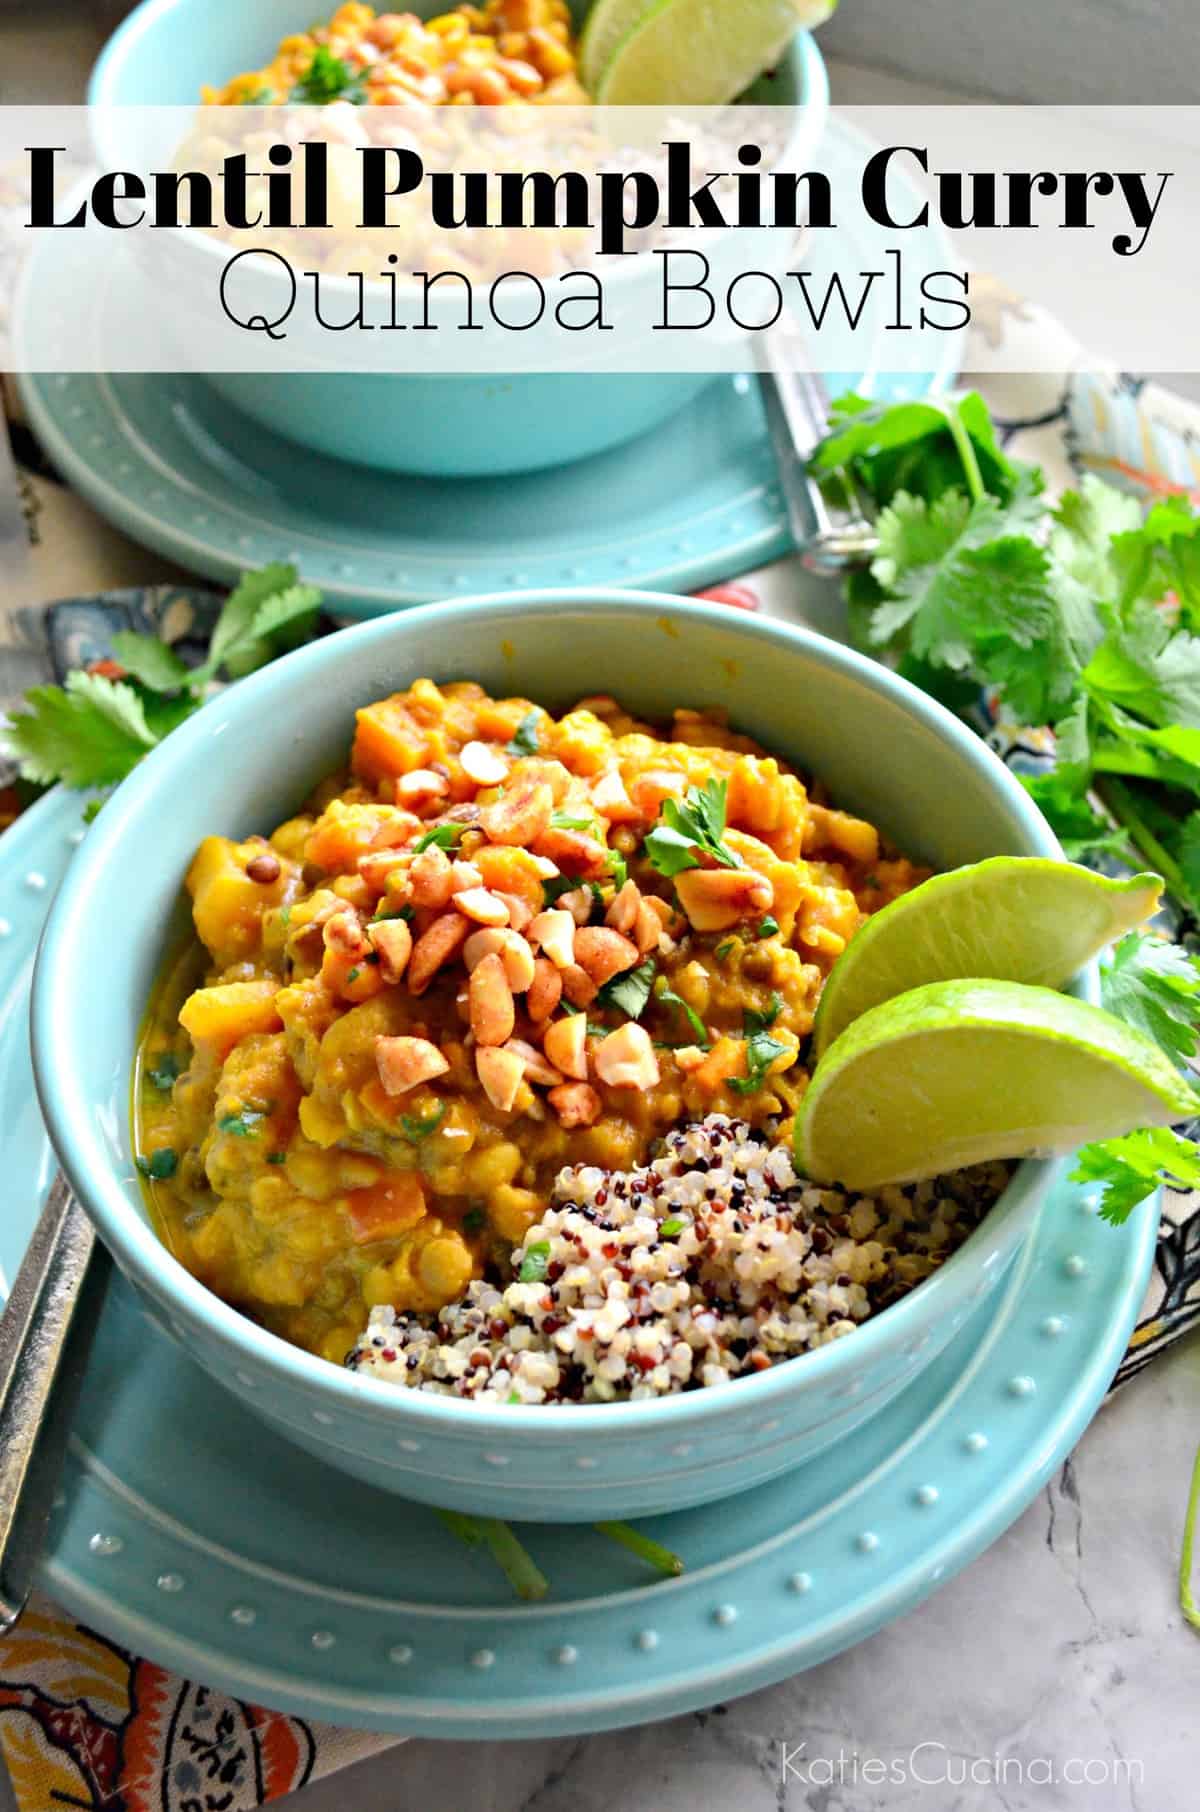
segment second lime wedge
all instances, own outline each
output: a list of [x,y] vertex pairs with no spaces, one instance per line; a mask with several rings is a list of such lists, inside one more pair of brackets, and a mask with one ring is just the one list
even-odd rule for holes
[[635,6],[622,0],[599,0],[585,30],[582,70],[595,102],[624,106],[720,106],[735,99],[778,60],[798,28],[820,24],[833,12],[835,0],[713,0],[652,0],[650,5]]
[[860,1014],[904,991],[939,980],[982,976],[1059,989],[1102,949],[1150,916],[1159,904],[1163,883],[1156,874],[1140,874],[1127,879],[1112,879],[1075,864],[1044,858],[996,857],[935,876],[883,908],[861,927],[833,966],[820,1001],[814,1027],[814,1049],[818,1057]]
[[1153,1042],[1108,1013],[1053,990],[1003,981],[942,981],[906,992],[866,1012],[844,1031],[819,1061],[796,1121],[797,1161],[810,1178],[861,1190],[933,1176],[978,1162],[1063,1150],[1151,1125],[1165,1125],[1196,1113],[1198,1096]]

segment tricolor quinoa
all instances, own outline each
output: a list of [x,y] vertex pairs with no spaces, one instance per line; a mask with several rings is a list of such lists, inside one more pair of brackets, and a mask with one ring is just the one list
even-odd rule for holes
[[666,1137],[659,1157],[625,1174],[582,1165],[561,1170],[548,1209],[512,1255],[513,1281],[502,1287],[479,1279],[433,1319],[377,1307],[346,1364],[383,1381],[486,1402],[529,1404],[647,1398],[725,1382],[836,1340],[934,1271],[978,1223],[1004,1188],[1012,1166],[991,1163],[865,1198],[797,1178],[787,1151],[741,1121],[717,1114]]

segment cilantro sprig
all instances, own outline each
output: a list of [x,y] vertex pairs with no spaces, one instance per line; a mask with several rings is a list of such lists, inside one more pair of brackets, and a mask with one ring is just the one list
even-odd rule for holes
[[850,477],[878,508],[879,551],[869,570],[849,575],[847,595],[852,632],[860,645],[891,660],[910,678],[957,709],[973,701],[981,685],[998,691],[1006,716],[1020,725],[1055,728],[1060,758],[1056,771],[1025,782],[1072,857],[1100,851],[1130,854],[1161,871],[1177,900],[1200,915],[1200,516],[1184,498],[1172,497],[1148,508],[1090,475],[1051,506],[1036,468],[1010,458],[1000,447],[980,397],[969,397],[880,407],[850,395],[835,406],[832,430],[813,457],[813,471],[828,486]]
[[725,844],[727,783],[711,779],[702,787],[689,786],[682,801],[668,796],[663,800],[659,820],[645,839],[644,851],[653,868],[668,878],[700,865],[702,856],[707,856],[723,867],[744,867],[739,856]]
[[307,69],[290,91],[289,101],[299,104],[325,105],[334,100],[348,101],[355,105],[366,104],[366,70],[355,71],[342,59],[333,54],[326,45],[318,45]]
[[743,1029],[746,1045],[746,1076],[729,1078],[731,1088],[739,1094],[748,1095],[763,1087],[772,1063],[792,1047],[772,1035],[771,1029],[784,1003],[781,994],[773,992],[766,1010],[743,1009]]
[[104,788],[118,783],[178,724],[202,706],[211,683],[220,671],[237,678],[312,637],[321,598],[316,588],[299,583],[295,567],[278,562],[246,576],[229,596],[213,630],[204,661],[190,669],[172,649],[150,636],[123,630],[112,638],[112,658],[123,671],[122,677],[80,670],[70,672],[62,686],[39,686],[26,691],[24,705],[0,731],[0,751],[16,761],[22,778],[44,788],[60,781],[76,789]]

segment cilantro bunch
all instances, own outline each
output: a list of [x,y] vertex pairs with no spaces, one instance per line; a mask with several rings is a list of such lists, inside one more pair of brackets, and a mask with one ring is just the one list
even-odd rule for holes
[[237,678],[305,641],[313,635],[322,594],[312,586],[300,584],[295,567],[277,563],[246,575],[227,599],[212,632],[204,660],[190,669],[173,649],[153,637],[123,630],[112,638],[112,660],[69,673],[64,684],[34,687],[25,694],[25,707],[0,728],[0,751],[16,761],[22,778],[42,788],[60,781],[74,788],[103,788],[121,781],[154,745],[201,706],[218,672]]
[[848,475],[878,510],[879,551],[869,569],[848,576],[847,595],[853,639],[953,707],[965,705],[979,686],[995,688],[1006,714],[1019,725],[1055,728],[1059,759],[1054,773],[1025,781],[1070,856],[1102,849],[1126,852],[1162,872],[1175,898],[1200,917],[1200,519],[1184,499],[1173,498],[1149,507],[1090,476],[1051,506],[1039,470],[1005,455],[981,399],[973,393],[961,399],[873,405],[851,394],[835,404],[831,432],[814,454],[812,470],[831,486]]

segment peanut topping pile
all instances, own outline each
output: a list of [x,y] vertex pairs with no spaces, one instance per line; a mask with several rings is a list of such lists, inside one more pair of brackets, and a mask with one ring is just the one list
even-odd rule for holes
[[[906,860],[882,852],[874,827],[810,799],[800,778],[712,714],[679,710],[665,737],[606,698],[590,698],[558,720],[527,700],[492,700],[477,685],[422,682],[359,713],[350,774],[337,776],[269,840],[206,839],[188,875],[197,932],[211,962],[205,985],[183,997],[189,974],[165,986],[147,1041],[144,1074],[161,1073],[164,1035],[179,1078],[139,1094],[139,1137],[161,1225],[180,1256],[214,1288],[291,1338],[340,1361],[374,1306],[427,1311],[452,1300],[516,1244],[543,1212],[562,1164],[632,1169],[670,1129],[718,1112],[785,1131],[807,1079],[800,1060],[825,973],[865,915],[923,878]],[[177,1053],[176,1015],[191,1051]]]

